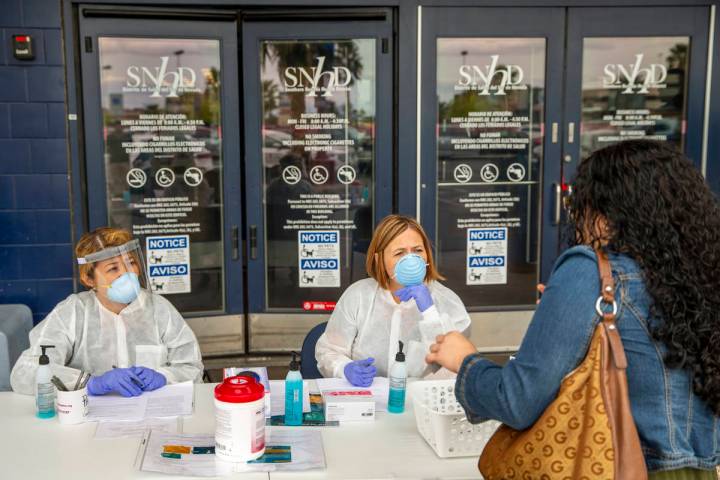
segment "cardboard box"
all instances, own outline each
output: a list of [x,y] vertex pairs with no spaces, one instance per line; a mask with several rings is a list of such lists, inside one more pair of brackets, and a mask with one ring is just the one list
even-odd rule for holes
[[371,390],[328,390],[321,393],[323,397],[326,421],[354,422],[361,421],[373,421],[375,418],[375,402]]

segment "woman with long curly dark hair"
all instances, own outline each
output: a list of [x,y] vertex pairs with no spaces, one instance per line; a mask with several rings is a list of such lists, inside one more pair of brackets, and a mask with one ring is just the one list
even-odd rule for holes
[[522,431],[532,425],[556,396],[563,378],[584,358],[598,319],[594,306],[600,286],[594,248],[600,248],[609,256],[616,288],[617,322],[628,361],[627,377],[631,407],[651,479],[717,479],[714,469],[720,462],[720,209],[715,197],[691,161],[668,144],[645,140],[630,140],[601,149],[580,163],[567,206],[571,246],[558,260],[515,360],[502,367],[482,358],[471,343],[455,333],[447,334],[432,346],[428,359],[459,373],[455,390],[471,421],[494,418]]

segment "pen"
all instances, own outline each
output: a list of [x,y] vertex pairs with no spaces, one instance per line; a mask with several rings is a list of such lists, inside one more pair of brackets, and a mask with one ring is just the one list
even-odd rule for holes
[[[144,389],[144,385],[138,380],[134,378],[131,378],[131,380],[138,388],[143,389]],[[112,368],[115,369],[118,367],[112,364]]]
[[85,372],[81,370],[73,390],[78,390],[83,378],[85,374]]
[[51,378],[51,382],[55,385],[58,390],[64,391],[68,391],[67,387],[64,384],[56,375]]
[[89,373],[84,374],[86,375],[84,379],[82,381],[79,387],[79,389],[81,389],[85,388],[91,376],[91,374]]

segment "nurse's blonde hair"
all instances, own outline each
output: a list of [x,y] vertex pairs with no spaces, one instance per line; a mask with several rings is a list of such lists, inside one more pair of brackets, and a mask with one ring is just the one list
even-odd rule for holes
[[426,282],[445,279],[437,270],[434,262],[430,240],[419,223],[414,219],[405,215],[392,214],[380,221],[375,230],[367,252],[366,269],[369,276],[376,280],[383,289],[390,289],[391,278],[385,268],[383,253],[390,243],[398,236],[409,229],[416,231],[422,238],[423,246],[427,256],[427,266],[425,278]]
[[[118,246],[122,245],[132,240],[132,236],[127,230],[109,227],[101,227],[89,232],[83,234],[75,247],[75,254],[76,258],[81,258],[106,248]],[[80,282],[87,288],[92,288],[91,282],[94,278],[95,263],[87,263],[79,265]]]

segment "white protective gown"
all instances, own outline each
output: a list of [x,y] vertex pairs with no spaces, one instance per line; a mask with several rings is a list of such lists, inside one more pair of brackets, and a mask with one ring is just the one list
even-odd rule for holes
[[388,359],[393,361],[398,348],[398,339],[404,342],[408,377],[423,377],[437,370],[423,361],[437,335],[455,330],[469,336],[471,322],[462,300],[452,291],[435,280],[428,285],[434,305],[421,314],[414,300],[397,304],[389,291],[384,289],[371,277],[356,282],[347,288],[339,300],[329,320],[325,331],[316,344],[316,356],[319,371],[326,377],[344,378],[344,367],[351,361],[374,357],[378,376],[387,377],[389,369]]
[[116,366],[120,368],[137,365],[154,369],[164,375],[169,383],[191,380],[197,383],[202,383],[203,366],[199,345],[193,332],[173,305],[163,297],[143,290],[137,299],[116,315],[101,305],[93,290],[71,295],[55,307],[51,313],[30,332],[30,348],[24,351],[13,368],[11,375],[11,384],[14,391],[23,394],[34,394],[35,375],[41,350],[39,345],[54,345],[55,348],[47,349],[51,371],[65,383],[74,385],[81,371],[89,372],[96,377]]

